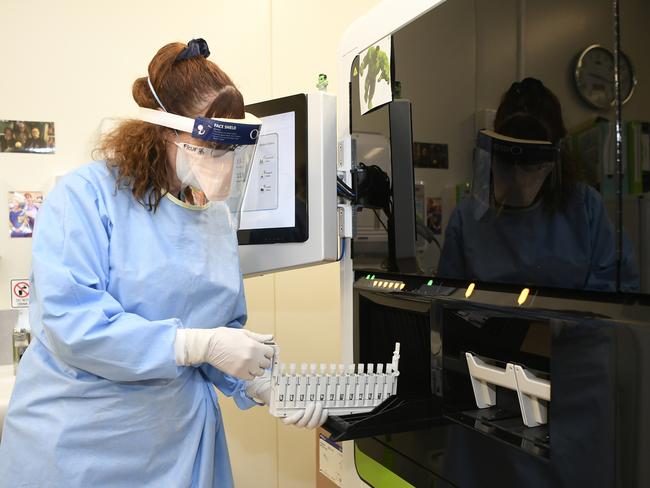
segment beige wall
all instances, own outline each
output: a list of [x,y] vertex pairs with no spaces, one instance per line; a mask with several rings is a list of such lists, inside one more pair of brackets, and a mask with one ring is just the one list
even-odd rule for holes
[[[201,4],[198,12],[187,12],[189,6],[167,0],[114,0],[110,2],[22,0],[4,0],[0,5],[4,46],[0,84],[0,119],[55,121],[58,148],[55,155],[0,154],[0,201],[5,201],[8,190],[50,191],[56,177],[90,160],[91,152],[103,117],[127,117],[135,112],[129,89],[134,79],[145,74],[148,62],[159,47],[169,41],[183,41],[202,36],[209,42],[213,59],[233,77],[248,102],[313,90],[318,73],[328,74],[331,94],[337,85],[338,44],[344,29],[379,0],[308,2],[296,0],[251,0],[244,2],[217,0]],[[282,348],[282,359],[292,362],[333,362],[339,359],[339,272],[337,263],[245,280],[249,310],[249,326],[255,330],[275,333]],[[237,486],[306,487],[315,485],[314,433],[284,426],[271,418],[263,407],[240,413],[229,400],[221,400],[234,474]],[[9,279],[29,276],[31,239],[8,239],[8,231],[0,234],[0,309],[10,307]]]
[[[54,155],[0,154],[0,201],[6,203],[8,190],[51,190],[56,177],[90,160],[94,141],[103,117],[126,117],[134,113],[135,105],[130,95],[133,79],[146,74],[147,64],[159,47],[168,42],[202,36],[210,40],[214,59],[232,75],[248,100],[271,97],[271,52],[268,40],[271,32],[270,1],[258,1],[254,16],[241,2],[211,2],[209,7],[202,3],[202,15],[191,15],[191,21],[179,13],[180,3],[168,1],[138,1],[116,0],[109,2],[70,0],[62,2],[5,0],[0,5],[3,38],[5,43],[0,81],[0,118],[7,119],[55,121],[58,152]],[[29,274],[31,239],[9,239],[7,231],[0,235],[0,308],[10,307],[9,282],[10,278],[24,278]],[[220,39],[238,39],[238,49],[223,48]],[[244,62],[240,52],[256,53],[254,63],[248,56]],[[246,19],[244,36],[241,24],[228,19]]]

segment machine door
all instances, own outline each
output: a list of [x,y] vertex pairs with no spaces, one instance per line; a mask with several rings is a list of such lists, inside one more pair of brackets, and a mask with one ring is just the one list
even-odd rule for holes
[[332,415],[325,426],[335,440],[345,440],[422,429],[448,423],[443,414],[442,401],[441,338],[431,315],[432,303],[429,298],[386,293],[369,289],[369,280],[363,279],[358,281],[355,293],[354,363],[377,364],[388,362],[396,342],[401,345],[397,394],[389,398],[371,412],[337,417]]

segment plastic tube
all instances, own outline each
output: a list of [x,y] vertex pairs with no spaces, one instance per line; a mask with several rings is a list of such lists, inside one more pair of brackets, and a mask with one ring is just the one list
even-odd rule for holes
[[367,378],[364,372],[365,366],[364,364],[358,364],[358,379],[355,394],[355,402],[354,407],[360,407],[364,405],[364,401],[366,381]]
[[326,364],[320,364],[320,373],[318,377],[317,397],[317,401],[321,402],[324,406],[326,402],[327,388]]
[[308,379],[307,372],[308,365],[305,363],[301,363],[301,374],[297,378],[296,404],[296,408],[304,408],[306,403],[305,401],[307,393],[307,383]]
[[318,385],[317,366],[314,362],[310,366],[310,374],[308,378],[307,395],[306,401],[311,402],[315,402],[316,398]]
[[354,364],[348,366],[347,379],[344,407],[350,407],[354,406],[355,390],[358,376],[354,372],[355,368]]
[[383,392],[383,397],[384,401],[390,396],[392,395],[392,387],[394,378],[392,374],[392,364],[387,362],[386,367],[386,378]]
[[327,378],[327,395],[325,404],[328,408],[335,406],[336,396],[336,390],[338,381],[336,375],[336,364],[332,363],[329,369],[329,374]]
[[343,407],[345,404],[345,399],[347,383],[348,379],[345,373],[345,368],[343,364],[339,364],[338,371],[338,382],[336,392],[336,407]]
[[296,373],[296,363],[291,363],[289,367],[290,376],[288,377],[287,386],[287,391],[285,405],[286,408],[294,408],[296,405],[297,378]]
[[376,380],[376,376],[374,373],[374,364],[367,364],[367,380],[364,395],[364,406],[372,406],[374,401],[374,392]]
[[285,374],[286,364],[282,363],[280,367],[279,375],[277,377],[277,383],[275,403],[275,408],[283,408],[285,404],[287,384],[287,377]]
[[377,364],[377,369],[376,371],[377,375],[377,379],[375,385],[373,406],[376,406],[383,402],[384,395],[384,391],[383,393],[384,386],[386,379],[383,369],[384,365],[382,364]]

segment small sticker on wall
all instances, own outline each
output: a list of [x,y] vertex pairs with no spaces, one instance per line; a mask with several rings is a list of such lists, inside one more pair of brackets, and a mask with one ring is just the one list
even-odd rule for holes
[[11,280],[10,287],[11,285],[11,308],[28,308],[29,304],[30,288],[30,281],[27,279],[17,279],[15,280]]
[[342,446],[340,444],[333,441],[322,434],[319,434],[319,457],[318,462],[319,472],[330,480],[338,487],[342,486],[343,458]]
[[20,191],[11,191],[9,194],[9,233],[11,238],[27,238],[32,237],[36,215],[43,202],[43,193],[39,191],[24,192]]
[[441,234],[442,220],[442,198],[431,198],[431,197],[427,199],[427,226],[432,230],[434,234],[439,235]]
[[391,78],[391,50],[392,46],[391,41],[391,36],[388,36],[374,44],[359,54],[359,81],[360,107],[362,115],[387,103],[393,101]]
[[447,144],[437,144],[431,143],[413,142],[413,163],[416,168],[425,168],[448,169],[449,165],[448,146]]
[[55,131],[53,122],[6,120],[0,120],[0,152],[27,153],[53,154],[55,151]]

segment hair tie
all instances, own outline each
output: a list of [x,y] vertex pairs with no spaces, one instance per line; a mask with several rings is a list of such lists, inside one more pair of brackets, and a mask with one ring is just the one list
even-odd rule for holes
[[207,59],[210,54],[207,42],[203,38],[191,39],[187,44],[187,47],[180,52],[176,59],[176,61],[195,58],[201,56]]

